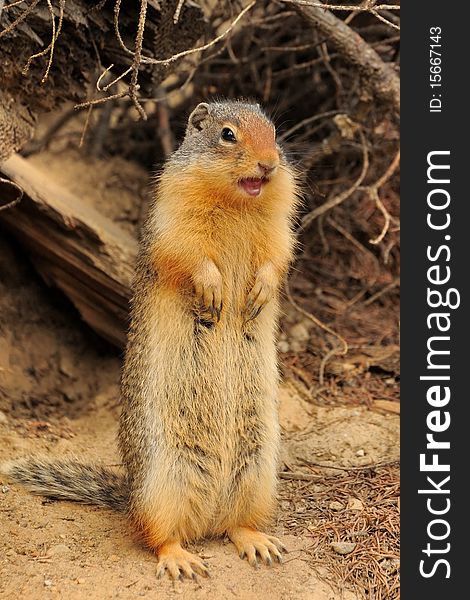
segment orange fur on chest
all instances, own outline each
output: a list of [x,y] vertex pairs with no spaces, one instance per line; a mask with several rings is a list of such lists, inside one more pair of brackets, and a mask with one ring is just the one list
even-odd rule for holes
[[185,261],[183,256],[178,256],[169,252],[165,252],[165,249],[157,247],[153,250],[152,261],[154,269],[158,276],[159,284],[174,289],[180,289],[190,286],[192,266],[189,261]]
[[281,277],[292,256],[292,238],[290,228],[290,216],[296,205],[295,184],[288,172],[280,172],[273,181],[267,184],[259,198],[244,198],[239,191],[216,171],[210,172],[199,166],[194,166],[176,178],[174,173],[163,176],[157,191],[160,214],[168,216],[160,221],[161,228],[152,252],[152,261],[162,283],[174,287],[187,287],[191,282],[191,278],[204,259],[210,259],[223,273],[238,269],[246,273],[255,272],[267,261],[271,261]]

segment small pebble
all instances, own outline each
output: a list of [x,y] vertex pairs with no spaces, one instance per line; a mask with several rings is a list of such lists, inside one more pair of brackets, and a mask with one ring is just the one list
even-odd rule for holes
[[302,341],[304,342],[309,340],[310,334],[306,326],[302,323],[295,324],[290,330],[290,335],[294,340],[298,341]]
[[329,505],[329,509],[331,510],[338,511],[343,510],[344,506],[340,502],[336,501],[332,501]]
[[354,497],[350,497],[348,501],[347,507],[349,510],[358,511],[362,511],[364,508],[362,501]]
[[279,352],[284,353],[285,353],[289,352],[290,348],[288,341],[282,340],[278,342],[278,346]]
[[10,491],[10,489],[8,485],[2,485],[1,490],[3,494],[4,492],[4,494]]
[[350,542],[334,542],[330,544],[331,548],[337,553],[341,555],[346,555],[350,553],[355,549],[356,545],[356,543]]
[[389,573],[391,573],[395,571],[399,568],[399,561],[395,559],[386,559],[379,562],[380,566],[381,564],[382,569]]
[[300,342],[296,340],[292,340],[292,342],[290,344],[290,350],[293,352],[300,352],[304,351],[306,347],[305,342]]
[[358,451],[357,449],[356,456],[359,457],[363,457],[365,455],[365,451],[363,449],[359,449]]
[[44,586],[48,587],[52,586],[53,581],[49,579],[45,579],[44,582]]
[[72,357],[61,353],[59,360],[59,371],[63,374],[72,379],[76,379],[75,370],[76,368]]
[[47,552],[47,556],[51,557],[56,556],[62,556],[66,554],[70,551],[69,547],[64,544],[58,544],[49,548]]
[[83,584],[87,581],[83,578],[79,578],[76,580],[77,584]]

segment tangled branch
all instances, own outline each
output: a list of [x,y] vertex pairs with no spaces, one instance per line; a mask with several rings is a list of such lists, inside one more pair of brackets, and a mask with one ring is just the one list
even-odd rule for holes
[[330,4],[319,2],[313,2],[306,0],[281,0],[282,2],[290,4],[296,4],[302,6],[314,8],[320,8],[325,10],[340,11],[346,11],[354,13],[363,12],[367,12],[374,15],[379,20],[391,27],[400,30],[399,26],[393,23],[381,15],[378,11],[383,10],[389,10],[396,11],[400,10],[400,5],[394,4],[384,4],[376,5],[375,0],[367,0],[358,5],[346,5]]
[[310,21],[314,28],[325,36],[342,56],[355,66],[364,74],[363,83],[368,86],[374,94],[392,105],[397,116],[400,111],[400,80],[390,64],[384,63],[375,50],[368,44],[344,22],[336,17],[330,11],[325,10],[326,4],[321,8],[302,3],[298,0],[283,0],[296,5],[298,10]]
[[33,60],[49,53],[49,57],[45,73],[41,81],[42,84],[47,80],[52,63],[54,54],[54,47],[62,28],[65,6],[66,0],[59,0],[59,22],[56,30],[55,19],[51,0],[47,0],[49,10],[51,19],[52,36],[51,41],[45,49],[35,54],[30,56],[23,70],[23,75],[26,75]]
[[[182,58],[208,49],[224,39],[234,28],[244,16],[248,12],[254,7],[258,0],[252,0],[237,16],[222,34],[219,35],[209,42],[203,45],[177,53],[166,59],[157,59],[150,57],[142,56],[140,60],[142,64],[149,64],[166,66]],[[115,28],[118,41],[122,49],[128,54],[132,56],[135,56],[135,51],[130,50],[124,43],[120,34],[119,27],[119,16],[121,0],[116,0],[115,15]],[[143,3],[147,4],[147,0],[141,0],[141,8]]]
[[[147,118],[146,114],[138,100],[136,93],[139,87],[137,82],[140,64],[145,64],[166,66],[187,56],[205,51],[226,38],[248,11],[254,7],[258,0],[254,0],[244,8],[230,24],[225,31],[206,44],[177,53],[165,59],[157,59],[142,55],[142,50],[147,4],[147,0],[140,0],[140,12],[134,51],[130,50],[125,44],[120,33],[119,21],[121,0],[116,0],[114,11],[114,24],[116,37],[122,50],[132,57],[132,65],[120,75],[104,87],[101,91],[106,91],[129,74],[132,73],[131,80],[127,91],[103,98],[92,100],[76,105],[76,109],[96,105],[117,98],[129,97],[143,119]],[[180,2],[175,13],[176,22],[182,7],[184,2]],[[113,65],[111,65],[101,75],[98,81],[100,82],[105,74],[109,72]]]

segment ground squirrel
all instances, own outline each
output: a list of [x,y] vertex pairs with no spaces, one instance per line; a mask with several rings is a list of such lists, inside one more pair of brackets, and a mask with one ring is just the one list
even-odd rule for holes
[[190,115],[183,144],[171,155],[157,179],[153,201],[142,235],[134,282],[130,329],[122,377],[122,410],[118,441],[126,475],[68,460],[49,462],[28,457],[3,467],[12,479],[45,496],[100,504],[126,511],[148,546],[158,554],[157,575],[167,572],[172,578],[207,574],[207,564],[181,547],[184,542],[227,533],[241,555],[255,567],[259,557],[266,565],[281,558],[282,542],[259,531],[267,526],[274,508],[279,445],[277,406],[278,371],[275,345],[278,311],[278,291],[294,252],[292,222],[298,198],[296,178],[276,140],[274,125],[257,104],[239,101],[200,103]]

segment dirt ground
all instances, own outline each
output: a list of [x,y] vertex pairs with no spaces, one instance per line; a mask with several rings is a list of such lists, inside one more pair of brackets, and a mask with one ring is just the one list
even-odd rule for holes
[[[229,540],[202,541],[193,548],[209,562],[212,578],[194,583],[156,580],[156,558],[134,538],[122,516],[99,508],[49,501],[29,495],[18,486],[0,479],[0,598],[66,598],[71,600],[117,598],[212,598],[315,600],[391,599],[398,597],[398,494],[399,418],[396,410],[383,410],[396,401],[397,383],[392,374],[378,368],[364,376],[366,393],[352,380],[342,385],[340,393],[313,396],[307,385],[285,368],[280,410],[283,439],[278,515],[272,530],[290,548],[283,565],[255,570],[239,559]],[[74,308],[58,292],[48,289],[35,273],[22,249],[0,229],[0,461],[30,454],[56,457],[70,454],[111,465],[120,463],[114,439],[119,411],[119,387],[120,353],[106,344],[84,325]],[[292,351],[302,351],[306,327],[298,316],[286,309],[281,358],[286,365],[292,364]],[[144,194],[145,185],[130,183],[124,193],[118,177],[114,183],[120,191],[120,203],[112,204],[113,218],[123,221],[130,232],[139,220],[139,211],[121,198]],[[109,204],[106,195],[114,192],[109,183],[97,193],[105,206]],[[97,187],[86,164],[77,180],[89,179],[88,186]],[[44,154],[34,160],[54,172],[54,167]],[[66,157],[77,173],[73,153]]]

